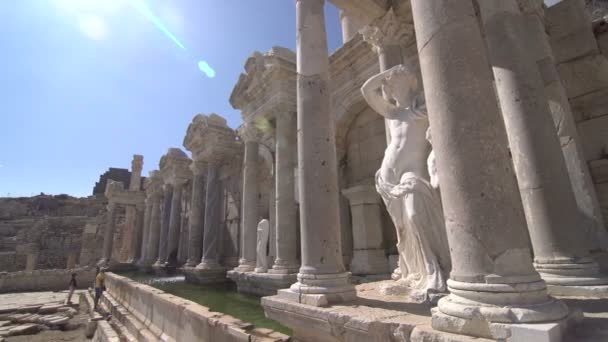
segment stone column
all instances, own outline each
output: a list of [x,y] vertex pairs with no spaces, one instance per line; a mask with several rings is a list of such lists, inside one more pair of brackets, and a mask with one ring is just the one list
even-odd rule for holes
[[362,185],[343,190],[344,195],[349,199],[352,217],[353,237],[353,255],[350,272],[356,275],[366,275],[389,274],[388,261],[384,247],[381,213],[381,199],[374,186],[368,186]]
[[158,254],[158,258],[155,264],[155,267],[162,267],[167,259],[167,254],[169,233],[169,229],[171,214],[171,206],[173,194],[173,185],[168,183],[164,185],[164,192],[162,210],[161,226],[159,240]]
[[146,266],[151,266],[157,259],[159,252],[159,243],[161,231],[161,217],[162,213],[161,211],[162,191],[157,190],[152,193],[151,200],[152,204],[150,216],[149,229],[149,235],[147,240],[145,257],[143,265]]
[[340,19],[342,31],[342,37],[343,43],[346,43],[354,37],[363,26],[356,18],[352,16],[347,14],[341,9],[339,13],[340,15]]
[[145,217],[145,212],[144,208],[140,205],[134,206],[135,212],[135,224],[131,244],[129,257],[127,263],[135,263],[140,255],[140,250],[142,245],[143,245],[142,241],[144,225]]
[[209,270],[215,270],[222,269],[218,261],[218,250],[220,242],[221,206],[221,189],[219,177],[219,165],[217,161],[210,161],[207,168],[208,170],[207,176],[204,224],[204,233],[202,255],[201,261],[196,269]]
[[[533,7],[528,10],[523,9],[527,26],[526,36],[529,49],[534,55],[544,83],[545,93],[561,145],[573,190],[578,205],[578,209],[583,216],[584,226],[580,227],[588,237],[589,248],[593,250],[602,249],[608,249],[608,233],[604,227],[604,223],[593,181],[591,177],[588,165],[582,150],[581,143],[566,91],[559,76],[556,66],[556,61],[547,34],[542,13],[542,8],[535,11]],[[577,7],[584,11],[583,6]]]
[[[245,147],[245,153],[243,171],[243,192],[242,211],[241,258],[239,261],[239,265],[235,270],[242,272],[250,272],[254,270],[256,265],[257,226],[259,218],[259,208],[258,199],[259,195],[258,184],[258,161],[259,149],[258,142],[253,139],[246,138]],[[256,129],[252,127],[247,129]]]
[[174,265],[177,263],[177,255],[178,249],[181,218],[182,192],[186,181],[181,179],[177,179],[174,184],[173,193],[171,204],[169,229],[168,236],[168,242],[165,262]]
[[139,155],[133,155],[129,188],[130,191],[141,191],[141,174],[143,166],[143,156]]
[[545,94],[544,83],[535,60],[526,43],[527,33],[524,29],[524,18],[519,9],[517,0],[501,0],[500,4],[489,1],[480,3],[481,14],[485,29],[487,44],[508,137],[534,252],[535,267],[549,285],[589,285],[608,284],[608,279],[601,276],[598,265],[590,256],[586,236],[580,232],[582,221],[571,185],[566,165]]
[[274,264],[268,273],[278,273],[283,274],[296,273],[299,267],[297,260],[297,211],[295,199],[295,185],[294,172],[297,140],[296,135],[297,128],[296,121],[296,113],[286,113],[277,115],[276,122],[276,158],[275,191],[275,205],[276,211],[275,232],[276,256]]
[[102,265],[109,265],[112,255],[112,251],[114,234],[116,217],[116,203],[110,202],[107,206],[107,223],[106,228],[104,234],[104,238],[102,254],[102,258],[99,264]]
[[206,166],[204,163],[194,161],[191,166],[193,172],[192,197],[189,221],[189,242],[187,267],[194,267],[200,262],[202,255],[203,237],[204,227],[206,186],[205,185],[205,178]]
[[324,0],[296,0],[297,31],[297,54],[298,88],[297,101],[299,189],[300,203],[302,262],[297,278],[298,282],[292,285],[289,290],[280,290],[279,295],[296,302],[320,306],[355,298],[354,287],[350,282],[342,260],[339,212],[339,196],[334,128],[334,122],[331,114],[329,80],[329,63],[325,25]]
[[148,250],[149,237],[150,229],[150,221],[153,204],[152,196],[149,194],[145,201],[145,207],[143,224],[142,233],[141,245],[139,258],[137,262],[139,264],[144,264]]
[[441,187],[441,194],[452,261],[452,268],[448,282],[450,294],[438,301],[438,309],[434,310],[432,324],[435,329],[463,334],[493,338],[505,338],[509,335],[510,323],[550,322],[562,319],[569,313],[566,306],[548,296],[545,284],[533,267],[525,220],[509,155],[507,140],[493,86],[493,79],[477,16],[472,1],[431,0],[412,0],[413,16],[429,116]]

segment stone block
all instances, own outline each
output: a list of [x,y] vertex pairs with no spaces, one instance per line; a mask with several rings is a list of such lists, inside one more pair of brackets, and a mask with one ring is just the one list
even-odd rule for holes
[[602,55],[596,54],[558,65],[558,71],[569,98],[575,98],[608,87],[608,60]]
[[605,158],[607,152],[608,142],[608,115],[603,116],[582,122],[577,125],[579,136],[580,137],[585,158],[588,161],[596,160]]
[[27,335],[34,334],[38,333],[41,329],[39,325],[28,323],[30,324],[26,324],[20,325],[9,330],[9,336]]
[[574,117],[577,122],[588,120],[601,116],[608,115],[608,88],[604,88],[570,100],[571,105]]
[[528,341],[543,342],[560,342],[562,333],[560,325],[557,323],[547,323],[543,324],[515,324],[511,325],[511,336],[505,341],[510,342]]
[[575,32],[586,28],[592,36],[593,35],[591,21],[586,9],[584,0],[565,0],[559,2],[553,6],[549,7],[545,12],[545,21],[548,34],[553,38],[560,38],[565,37]]
[[589,55],[599,54],[598,43],[590,28],[585,27],[569,34],[569,35],[562,37],[550,39],[550,44],[554,53],[555,61],[558,65],[562,63]]

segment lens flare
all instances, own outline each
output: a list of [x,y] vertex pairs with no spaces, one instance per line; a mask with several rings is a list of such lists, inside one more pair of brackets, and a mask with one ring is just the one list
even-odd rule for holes
[[204,61],[199,61],[198,63],[198,67],[200,71],[204,73],[207,77],[212,78],[216,77],[215,76],[215,71]]
[[[186,50],[185,46],[182,44],[160,20],[160,19],[156,17],[147,5],[141,0],[131,0],[131,2],[138,11],[140,12],[150,21],[156,26],[181,49]],[[211,68],[207,62],[203,61],[199,61],[198,66],[199,70],[205,74],[209,78],[215,78],[215,71]]]

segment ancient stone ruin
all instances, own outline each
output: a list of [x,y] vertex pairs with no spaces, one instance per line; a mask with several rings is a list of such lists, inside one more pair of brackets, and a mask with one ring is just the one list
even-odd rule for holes
[[[323,0],[296,0],[297,52],[281,47],[251,54],[227,101],[241,113],[243,124],[235,129],[219,114],[196,114],[184,133],[183,147],[169,147],[154,171],[142,178],[144,156],[134,155],[130,171],[112,168],[100,178],[91,198],[45,195],[0,201],[0,292],[55,291],[71,269],[81,273],[90,287],[96,266],[107,270],[107,286],[98,311],[92,310],[91,291],[78,292],[83,304],[88,303],[89,335],[100,341],[228,341],[287,340],[291,337],[216,311],[116,273],[136,271],[164,279],[179,277],[208,291],[210,284],[235,287],[238,292],[259,296],[266,317],[288,328],[294,341],[608,341],[608,34],[606,1],[564,0],[549,8],[539,0],[448,1],[444,0],[331,0],[339,9],[344,44],[330,55],[327,48]],[[41,303],[14,305],[4,311],[0,295],[0,322],[0,336],[46,328],[22,325],[69,323],[68,313],[43,323]],[[56,311],[76,314],[60,304]]]

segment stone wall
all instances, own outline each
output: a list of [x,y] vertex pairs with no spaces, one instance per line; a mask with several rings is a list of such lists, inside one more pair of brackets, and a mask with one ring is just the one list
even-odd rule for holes
[[288,336],[265,329],[258,329],[249,324],[227,315],[211,311],[207,308],[190,301],[112,273],[106,273],[106,283],[108,290],[104,295],[104,305],[108,306],[114,318],[120,321],[138,341],[150,341],[157,340],[186,342],[191,341],[282,341],[287,340]]
[[[63,195],[54,196],[40,195],[35,197],[25,198],[0,198],[0,271],[6,271],[11,272],[23,270],[46,269],[60,269],[74,266],[78,261],[78,257],[81,253],[81,246],[84,228],[89,223],[94,222],[103,223],[103,217],[104,199],[92,197],[79,199]],[[100,245],[96,241],[87,246],[96,248]]]
[[28,271],[10,272],[11,273],[4,272],[0,273],[0,293],[30,292],[39,291],[56,291],[67,290],[70,279],[73,272],[77,273],[77,281],[79,288],[86,288],[92,286],[95,276],[95,268],[82,268],[73,270],[61,269],[55,269]]
[[585,5],[584,0],[564,0],[546,11],[547,30],[551,38],[550,40],[556,59],[559,74],[571,104],[579,135],[584,156],[590,166],[592,176],[605,222],[608,222],[608,188],[605,175],[607,171],[608,151],[608,57],[608,30],[602,30],[601,22],[597,22],[592,26],[591,17],[583,9]]

